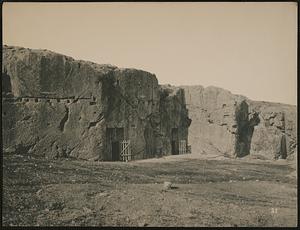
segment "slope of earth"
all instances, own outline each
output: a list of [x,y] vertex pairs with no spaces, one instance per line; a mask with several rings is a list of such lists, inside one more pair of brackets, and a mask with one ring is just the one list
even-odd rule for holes
[[[3,226],[10,226],[254,226],[297,226],[297,186],[295,168],[295,162],[289,161],[271,161],[246,158],[240,159],[229,159],[213,154],[205,159],[199,155],[189,155],[171,156],[158,159],[150,159],[126,163],[118,162],[102,162],[70,160],[48,160],[41,158],[33,158],[26,155],[5,154],[3,158]],[[164,181],[171,181],[175,186],[168,190],[162,190]]]

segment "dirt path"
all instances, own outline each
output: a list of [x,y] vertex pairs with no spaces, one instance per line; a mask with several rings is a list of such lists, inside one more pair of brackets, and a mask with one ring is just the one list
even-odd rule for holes
[[[248,159],[227,159],[219,157],[211,158],[194,155],[178,156],[172,156],[160,159],[150,159],[127,163],[117,162],[92,162],[72,160],[64,160],[48,161],[43,159],[17,155],[5,155],[3,169],[4,176],[3,187],[4,192],[3,203],[3,225],[68,226],[296,226],[297,220],[297,188],[296,179],[293,173],[295,169],[286,161],[278,162]],[[176,188],[165,191],[162,190],[164,181],[171,181]]]

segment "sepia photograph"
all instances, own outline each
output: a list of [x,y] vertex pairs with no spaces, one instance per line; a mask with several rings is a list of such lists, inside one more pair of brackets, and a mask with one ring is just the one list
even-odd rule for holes
[[297,130],[297,79],[298,5],[297,1],[283,2],[22,2],[3,1],[2,6],[2,92],[1,96],[2,126],[2,227],[55,227],[83,226],[88,227],[298,227]]

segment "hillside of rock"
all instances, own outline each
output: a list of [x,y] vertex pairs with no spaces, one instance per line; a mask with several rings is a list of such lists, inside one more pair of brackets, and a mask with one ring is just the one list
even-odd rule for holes
[[189,116],[192,120],[188,135],[189,141],[192,146],[192,152],[198,152],[204,154],[207,152],[216,151],[229,156],[236,156],[240,157],[248,155],[260,155],[266,158],[286,158],[293,154],[296,150],[297,144],[296,138],[297,128],[296,122],[297,116],[296,106],[288,105],[277,103],[253,101],[241,95],[233,95],[230,91],[211,86],[206,88],[199,86],[180,86],[184,89]]
[[[161,97],[161,90],[155,75],[145,71],[134,69],[122,69],[109,65],[100,65],[92,62],[75,60],[69,57],[46,50],[35,50],[19,47],[3,46],[2,84],[3,96],[2,104],[3,140],[4,151],[26,152],[40,155],[51,158],[64,157],[71,157],[85,159],[114,160],[121,160],[122,154],[129,154],[131,159],[138,159],[171,154],[171,133],[172,127],[183,131],[178,137],[185,140],[187,136],[188,123],[184,122],[188,119],[185,107],[183,92],[171,96]],[[161,148],[157,148],[160,144]]]
[[3,46],[2,85],[2,101],[3,147],[6,152],[23,152],[41,155],[51,158],[64,157],[71,157],[85,159],[120,160],[123,153],[128,154],[134,159],[139,159],[184,153],[191,147],[192,153],[203,154],[214,152],[231,157],[243,157],[249,155],[256,155],[266,159],[293,158],[297,149],[297,111],[296,106],[277,103],[253,101],[244,96],[232,94],[230,91],[215,87],[159,85],[156,75],[142,70],[130,69],[78,60],[51,51],[9,46]]
[[277,103],[254,101],[249,100],[249,105],[250,111],[254,111],[258,113],[260,122],[254,128],[251,144],[251,152],[259,154],[277,158],[281,158],[294,157],[297,153],[297,110],[296,106],[289,105]]

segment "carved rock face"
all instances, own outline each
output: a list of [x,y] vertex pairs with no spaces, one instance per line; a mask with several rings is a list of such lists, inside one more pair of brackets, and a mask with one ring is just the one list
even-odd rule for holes
[[112,160],[112,151],[119,151],[117,147],[121,140],[131,140],[131,149],[136,159],[166,155],[178,152],[179,141],[186,141],[187,145],[191,145],[193,153],[202,153],[217,152],[231,156],[244,156],[250,154],[258,154],[270,158],[288,157],[297,149],[296,128],[296,107],[275,103],[252,101],[243,96],[232,94],[228,91],[215,87],[189,86],[175,87],[168,85],[159,85],[155,75],[141,70],[131,69],[122,69],[109,65],[101,65],[85,61],[77,61],[70,57],[44,50],[32,50],[19,47],[13,47],[3,46],[2,84],[3,94],[2,120],[4,137],[3,144],[5,151],[22,151],[47,157],[71,157],[87,159],[93,159]]
[[160,146],[159,154],[171,154],[171,129],[175,127],[180,130],[179,139],[187,140],[188,120],[183,91],[172,88],[168,89],[170,94],[163,98],[161,96],[163,89],[159,86],[155,75],[141,70],[131,69],[122,69],[109,65],[101,65],[89,62],[78,61],[60,54],[42,50],[33,50],[17,47],[3,47],[3,53],[4,61],[2,70],[5,74],[5,90],[11,93],[11,100],[6,95],[3,101],[3,109],[4,151],[15,150],[40,155],[51,158],[70,157],[85,159],[93,159],[112,160],[112,151],[120,151],[121,140],[130,140],[132,153],[134,154],[135,159],[153,157],[158,153],[156,146]]

